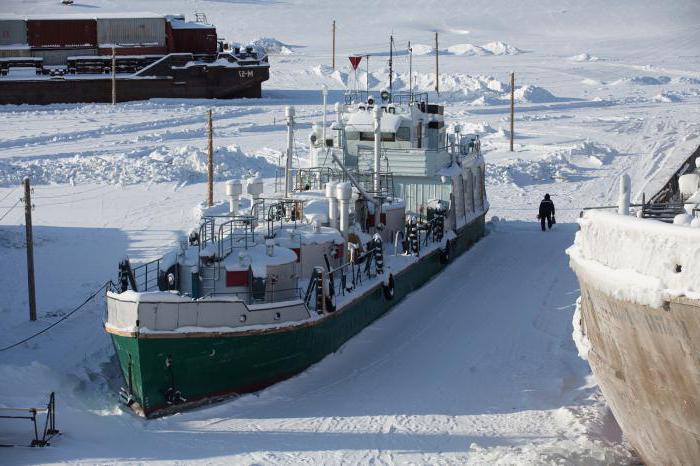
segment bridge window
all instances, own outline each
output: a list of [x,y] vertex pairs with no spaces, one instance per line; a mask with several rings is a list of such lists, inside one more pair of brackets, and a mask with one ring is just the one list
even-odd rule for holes
[[410,128],[408,127],[399,127],[396,133],[396,140],[399,141],[410,141]]

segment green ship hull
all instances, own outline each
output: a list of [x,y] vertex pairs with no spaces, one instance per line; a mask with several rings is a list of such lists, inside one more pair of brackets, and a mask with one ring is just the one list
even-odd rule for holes
[[[147,334],[131,335],[111,333],[113,344],[136,412],[147,417],[159,416],[217,400],[224,397],[256,391],[297,374],[337,350],[348,340],[388,311],[410,293],[420,287],[445,268],[448,263],[440,250],[433,250],[415,263],[394,275],[394,298],[387,299],[381,282],[322,319],[288,327],[225,334],[219,333],[204,336],[200,333],[189,337],[187,333],[162,335]],[[461,228],[455,238],[450,241],[450,260],[464,252],[485,234],[484,213],[470,223]],[[173,388],[178,391],[182,398],[179,403],[168,402],[168,390]]]

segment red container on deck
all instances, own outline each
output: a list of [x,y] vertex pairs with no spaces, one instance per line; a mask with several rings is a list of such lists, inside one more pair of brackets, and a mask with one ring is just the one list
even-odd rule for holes
[[29,19],[27,22],[27,40],[30,46],[35,47],[96,47],[97,43],[96,19],[47,19],[35,20]]
[[205,25],[198,23],[189,23],[182,21],[174,20],[167,23],[166,30],[166,34],[169,50],[174,53],[213,54],[217,53],[217,35],[215,27]]

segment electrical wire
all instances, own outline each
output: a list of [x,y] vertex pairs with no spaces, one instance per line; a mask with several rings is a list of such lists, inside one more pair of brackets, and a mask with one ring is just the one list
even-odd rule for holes
[[42,330],[20,341],[0,349],[0,353],[18,346],[44,333],[67,319],[72,315],[79,310],[94,298],[102,291],[108,287],[112,282],[108,281],[87,298],[78,306],[55,322]]
[[22,199],[18,199],[15,203],[15,204],[10,207],[0,218],[0,222],[1,221],[20,203]]

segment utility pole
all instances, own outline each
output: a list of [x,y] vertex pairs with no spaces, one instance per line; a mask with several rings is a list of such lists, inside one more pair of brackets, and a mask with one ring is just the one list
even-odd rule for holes
[[436,77],[435,90],[439,95],[439,60],[438,39],[438,33],[436,30],[435,35],[435,69]]
[[337,21],[333,20],[332,27],[332,69],[335,70],[335,59],[336,39],[336,22]]
[[112,105],[116,105],[116,53],[114,45],[112,48],[112,70],[111,83],[112,89],[111,87],[112,93]]
[[28,176],[23,179],[24,191],[25,215],[25,229],[26,241],[27,263],[28,295],[30,321],[36,321],[36,303],[35,280],[34,269],[33,246],[32,221],[32,209],[30,180]]
[[369,97],[369,55],[366,55],[366,86],[367,94]]
[[411,96],[412,94],[412,89],[413,91],[412,82],[412,49],[410,41],[408,42],[409,62],[409,92]]
[[511,106],[510,113],[511,111],[510,120],[510,151],[513,152],[514,150],[514,93],[515,85],[514,71],[511,74]]
[[209,109],[208,114],[208,205],[209,207],[213,206],[213,180],[214,176],[213,169],[213,130],[212,111],[213,110]]
[[392,100],[391,97],[393,94],[393,35],[391,35],[390,38],[390,46],[389,69],[389,89],[390,101]]

